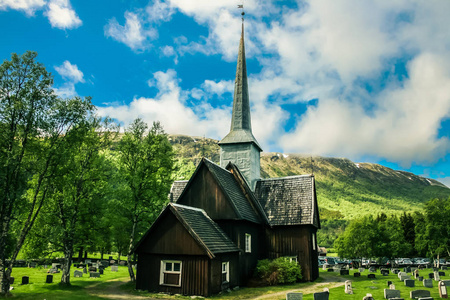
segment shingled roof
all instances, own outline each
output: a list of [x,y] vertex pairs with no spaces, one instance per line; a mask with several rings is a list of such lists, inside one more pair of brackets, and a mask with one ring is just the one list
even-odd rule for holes
[[171,210],[183,224],[193,237],[210,253],[214,255],[220,253],[236,252],[240,251],[237,247],[214,221],[208,216],[204,210],[200,209],[173,203],[169,203],[169,207]]
[[207,159],[203,159],[205,164],[216,179],[218,183],[222,188],[224,192],[227,196],[233,205],[238,216],[242,219],[250,221],[257,223],[261,222],[257,215],[255,211],[244,194],[241,188],[231,172],[223,168]]
[[280,178],[260,179],[256,184],[255,195],[265,212],[271,226],[286,225],[312,225],[319,228],[320,224],[315,197],[314,175],[299,175]]
[[184,190],[187,184],[188,184],[188,180],[184,180],[182,181],[174,181],[171,187],[170,192],[170,201],[172,202],[176,202]]

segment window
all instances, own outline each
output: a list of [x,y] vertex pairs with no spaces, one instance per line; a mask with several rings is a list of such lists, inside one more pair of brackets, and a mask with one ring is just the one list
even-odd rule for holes
[[178,286],[181,286],[181,274],[182,262],[180,261],[172,261],[166,260],[168,261],[161,261],[160,285]]
[[315,233],[312,233],[312,244],[313,250],[316,250],[316,238]]
[[222,262],[222,282],[229,282],[229,262]]
[[245,236],[245,252],[247,253],[251,253],[251,234],[246,233]]
[[290,262],[298,262],[297,256],[287,256],[284,258]]

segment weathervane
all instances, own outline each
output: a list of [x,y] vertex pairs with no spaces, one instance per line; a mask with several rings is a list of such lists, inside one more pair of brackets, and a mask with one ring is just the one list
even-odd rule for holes
[[242,0],[242,4],[238,5],[239,6],[237,7],[242,9],[241,16],[242,14],[242,22],[244,22],[244,14],[245,16],[244,7],[244,0]]

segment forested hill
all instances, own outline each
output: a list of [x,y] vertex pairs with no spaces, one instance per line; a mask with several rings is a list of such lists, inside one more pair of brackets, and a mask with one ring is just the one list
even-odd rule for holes
[[[450,189],[438,181],[421,177],[408,172],[398,171],[376,164],[366,163],[355,163],[347,159],[341,158],[311,157],[298,154],[262,153],[261,160],[261,177],[280,177],[294,175],[315,173],[318,201],[322,220],[336,219],[347,220],[364,215],[384,212],[384,214],[410,212],[422,209],[423,203],[435,197],[450,197]],[[179,164],[178,179],[188,179],[203,156],[217,163],[219,162],[219,148],[216,140],[211,139],[176,135],[170,135],[169,138],[179,156]]]

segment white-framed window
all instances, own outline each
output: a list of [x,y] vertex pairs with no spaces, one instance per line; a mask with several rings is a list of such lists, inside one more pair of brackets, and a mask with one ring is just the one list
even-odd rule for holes
[[290,262],[295,262],[297,263],[298,261],[297,256],[287,256],[284,258]]
[[182,263],[181,261],[169,260],[162,260],[161,263],[160,281],[160,285],[177,286],[177,287],[181,286],[181,279]]
[[251,253],[251,234],[246,233],[245,236],[245,252],[247,253]]
[[316,237],[315,233],[312,233],[312,246],[313,250],[316,250]]
[[229,282],[229,262],[222,262],[222,282]]

